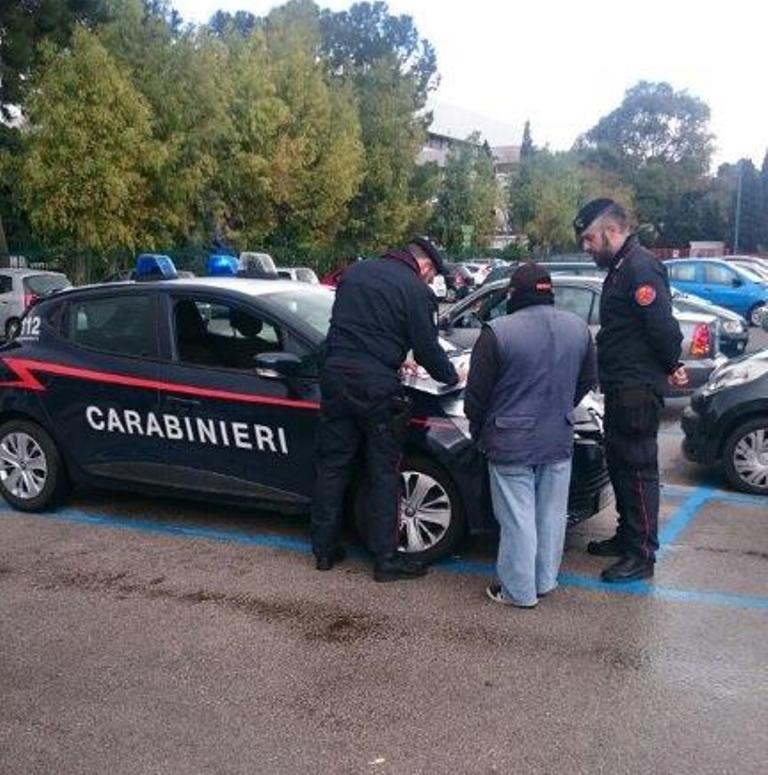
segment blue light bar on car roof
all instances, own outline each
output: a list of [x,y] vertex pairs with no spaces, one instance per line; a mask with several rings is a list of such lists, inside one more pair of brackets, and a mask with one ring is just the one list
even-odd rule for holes
[[142,254],[138,256],[134,275],[135,279],[140,281],[173,279],[177,277],[177,273],[174,264],[170,257],[160,254]]
[[209,276],[236,276],[238,271],[238,259],[234,256],[226,254],[213,254],[208,257],[206,268],[206,274]]

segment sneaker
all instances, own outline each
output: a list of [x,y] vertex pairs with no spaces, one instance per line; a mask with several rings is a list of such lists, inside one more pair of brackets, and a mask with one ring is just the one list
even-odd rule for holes
[[500,584],[491,584],[486,589],[486,594],[489,599],[496,603],[513,607],[524,609],[532,609],[537,606],[537,602],[530,604],[520,604],[506,597],[503,592]]

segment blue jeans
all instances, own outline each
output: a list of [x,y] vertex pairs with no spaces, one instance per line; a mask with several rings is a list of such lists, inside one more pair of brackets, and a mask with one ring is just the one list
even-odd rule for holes
[[494,513],[500,527],[500,538],[497,562],[497,572],[504,596],[521,605],[535,605],[538,595],[549,592],[557,586],[557,577],[562,557],[567,519],[567,506],[571,472],[571,459],[553,463],[530,465],[489,463],[491,495]]

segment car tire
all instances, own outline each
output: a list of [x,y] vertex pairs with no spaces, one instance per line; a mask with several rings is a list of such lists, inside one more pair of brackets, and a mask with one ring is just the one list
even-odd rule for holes
[[65,493],[68,486],[66,471],[55,443],[44,429],[34,422],[22,420],[11,420],[0,426],[0,493],[10,505],[19,510],[32,512],[44,510],[55,505]]
[[7,319],[5,326],[5,337],[7,341],[11,341],[17,337],[20,331],[21,324],[19,318],[14,318]]
[[[464,506],[456,486],[442,467],[423,457],[415,455],[406,455],[401,464],[401,487],[398,534],[399,538],[398,550],[410,558],[430,563],[448,556],[464,534],[466,521]],[[354,499],[354,521],[358,533],[365,541],[366,533],[366,521],[369,486],[364,478],[357,489]],[[408,496],[412,499],[409,505]],[[411,508],[413,513],[407,514]]]
[[762,325],[763,311],[766,307],[766,304],[759,303],[752,306],[748,312],[747,319],[749,321],[749,325],[756,327],[760,327]]
[[737,427],[728,437],[723,447],[722,466],[726,481],[735,488],[744,492],[768,496],[768,416],[750,420]]

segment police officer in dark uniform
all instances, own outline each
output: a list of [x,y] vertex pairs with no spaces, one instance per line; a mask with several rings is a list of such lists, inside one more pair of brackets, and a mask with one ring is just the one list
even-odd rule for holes
[[581,209],[573,223],[577,239],[599,267],[607,270],[600,305],[600,330],[596,337],[600,385],[605,396],[605,436],[607,463],[616,499],[618,522],[616,534],[608,540],[590,542],[587,549],[593,555],[619,557],[618,561],[601,572],[605,582],[620,582],[652,577],[658,541],[659,479],[657,438],[664,392],[667,385],[684,386],[688,378],[680,362],[682,334],[672,313],[670,289],[666,270],[662,263],[640,245],[637,236],[631,233],[626,211],[611,199],[592,200]]
[[355,263],[344,272],[338,285],[320,378],[321,414],[318,434],[317,475],[311,518],[312,544],[317,570],[328,570],[345,555],[339,544],[345,494],[353,465],[361,451],[365,456],[370,487],[367,505],[367,539],[374,558],[374,578],[379,581],[413,578],[425,574],[426,566],[397,553],[400,470],[399,466],[409,415],[409,403],[404,393],[399,372],[409,350],[435,380],[452,386],[460,378],[439,343],[436,325],[436,299],[428,285],[438,272],[444,272],[444,262],[437,248],[428,239],[413,238],[404,250],[393,251],[382,258]]

